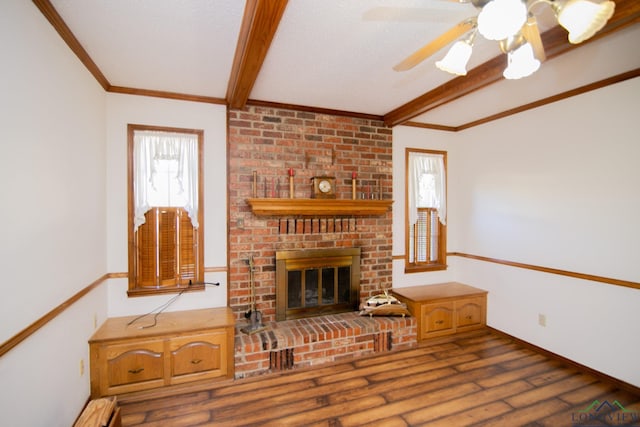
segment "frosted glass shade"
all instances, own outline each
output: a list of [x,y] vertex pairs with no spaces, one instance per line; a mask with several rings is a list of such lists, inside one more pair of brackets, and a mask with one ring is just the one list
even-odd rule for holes
[[457,41],[451,48],[442,60],[436,62],[435,66],[444,71],[453,74],[463,76],[467,74],[466,66],[472,53],[472,46],[465,41]]
[[504,70],[503,75],[506,79],[519,79],[530,75],[537,71],[540,66],[540,61],[534,57],[532,46],[528,43],[526,43],[513,51],[508,53],[508,67]]
[[524,2],[520,0],[492,0],[483,7],[477,18],[478,30],[483,37],[490,40],[502,40],[517,33],[526,21],[527,14],[527,10]]
[[613,14],[616,4],[612,1],[605,1],[600,4],[585,0],[571,0],[557,11],[557,17],[559,24],[569,32],[569,39],[570,43],[577,44],[592,37],[595,33],[602,29],[608,20]]

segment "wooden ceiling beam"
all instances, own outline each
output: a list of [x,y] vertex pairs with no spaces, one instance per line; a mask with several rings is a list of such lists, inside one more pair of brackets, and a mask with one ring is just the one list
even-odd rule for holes
[[245,106],[276,32],[287,4],[288,0],[247,0],[230,77],[227,89],[226,99],[231,108],[241,109]]
[[[394,126],[399,125],[428,111],[476,91],[503,79],[502,73],[507,64],[507,55],[500,55],[488,61],[469,71],[466,76],[457,77],[384,115],[384,121],[387,126]],[[570,51],[593,41],[611,34],[640,20],[640,0],[616,0],[616,11],[604,28],[588,41],[575,45],[568,42],[566,30],[559,26],[554,27],[541,35],[547,58],[552,58]]]

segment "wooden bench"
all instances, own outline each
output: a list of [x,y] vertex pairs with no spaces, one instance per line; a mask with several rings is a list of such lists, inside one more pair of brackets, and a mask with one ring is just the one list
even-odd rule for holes
[[91,361],[91,397],[95,398],[175,385],[202,380],[232,379],[234,375],[234,338],[235,320],[229,307],[203,309],[161,313],[154,321],[154,315],[137,320],[139,316],[116,317],[107,319],[89,340]]
[[486,305],[487,291],[456,282],[445,283],[392,289],[393,295],[405,304],[411,313],[417,320],[417,340],[422,340],[480,328],[486,325]]

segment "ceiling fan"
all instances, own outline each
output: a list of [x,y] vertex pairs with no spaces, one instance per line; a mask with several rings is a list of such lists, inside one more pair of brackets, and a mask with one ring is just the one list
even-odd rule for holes
[[478,33],[485,38],[499,43],[502,52],[508,55],[508,65],[503,74],[506,79],[516,79],[528,76],[537,70],[546,57],[536,18],[532,11],[533,7],[541,3],[550,5],[559,24],[569,32],[568,38],[571,43],[576,44],[588,39],[601,29],[613,14],[615,6],[613,1],[607,0],[600,2],[596,0],[449,0],[461,3],[470,3],[479,10],[478,15],[467,18],[462,21],[422,47],[392,68],[397,71],[405,71],[411,69],[455,40],[457,40],[442,60],[435,62],[438,68],[456,75],[466,75],[466,65],[471,55],[473,44]]

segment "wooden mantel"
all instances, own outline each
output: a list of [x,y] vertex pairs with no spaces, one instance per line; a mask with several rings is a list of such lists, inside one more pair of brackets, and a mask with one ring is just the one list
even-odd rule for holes
[[296,199],[274,198],[251,198],[246,200],[251,208],[253,213],[258,216],[372,216],[379,216],[383,215],[390,210],[393,200],[357,200],[335,199]]

